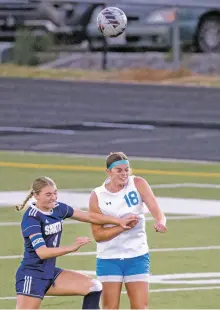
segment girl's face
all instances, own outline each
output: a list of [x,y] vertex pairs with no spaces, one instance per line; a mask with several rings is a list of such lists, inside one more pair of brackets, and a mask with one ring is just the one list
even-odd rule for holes
[[108,168],[107,171],[107,172],[110,179],[113,184],[117,185],[124,186],[127,184],[129,175],[130,175],[130,169],[129,165],[125,164],[122,164],[118,165],[109,170]]
[[47,210],[49,210],[55,207],[55,204],[57,200],[57,190],[56,186],[50,186],[48,185],[41,189],[42,190],[38,193],[34,194],[34,196],[37,201],[37,206],[42,209]]

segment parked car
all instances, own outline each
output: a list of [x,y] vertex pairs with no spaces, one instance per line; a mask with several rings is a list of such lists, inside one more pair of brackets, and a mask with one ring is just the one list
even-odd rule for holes
[[[109,47],[112,48],[120,48],[137,49],[142,48],[155,50],[166,49],[170,49],[172,45],[172,24],[175,18],[175,10],[172,8],[164,7],[160,7],[152,5],[147,5],[147,0],[145,5],[131,4],[117,4],[117,1],[114,6],[117,6],[123,10],[127,16],[128,20],[128,25],[124,34],[118,38],[112,39],[108,39]],[[192,47],[196,50],[202,52],[220,52],[220,10],[215,8],[210,7],[209,9],[199,8],[194,8],[179,8],[178,13],[180,29],[180,37],[182,46],[188,47]],[[103,48],[103,36],[98,30],[96,24],[96,18],[102,7],[100,6],[95,9],[88,27],[88,35],[90,39],[90,46],[92,50]]]
[[[36,0],[0,0],[0,39],[5,41],[14,40],[17,30],[22,27],[27,27],[39,35],[47,33],[53,33],[58,40],[63,40],[69,44],[79,44],[85,41],[89,42],[90,50],[103,49],[104,42],[102,33],[98,30],[96,22],[96,17],[103,7],[98,1],[89,0],[87,4],[84,0],[52,0],[48,1]],[[142,49],[153,50],[170,49],[172,45],[172,24],[175,18],[175,9],[166,7],[159,7],[155,5],[150,5],[146,3],[142,5],[136,3],[130,4],[126,4],[126,0],[123,1],[115,0],[114,5],[111,0],[111,6],[116,6],[122,9],[126,13],[128,20],[128,25],[125,33],[117,38],[108,39],[109,48],[112,49],[118,48],[135,50]],[[183,46],[189,47],[201,52],[220,52],[220,10],[216,8],[202,9],[204,8],[185,8],[179,8],[180,39]],[[108,7],[108,0],[103,0]]]

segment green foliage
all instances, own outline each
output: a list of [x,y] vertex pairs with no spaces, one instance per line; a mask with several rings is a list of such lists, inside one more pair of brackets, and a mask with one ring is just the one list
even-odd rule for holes
[[50,34],[46,34],[41,36],[35,34],[35,33],[28,29],[20,29],[16,34],[16,38],[15,42],[13,60],[15,64],[20,65],[25,65],[34,66],[39,64],[40,62],[40,58],[38,54],[39,52],[43,52],[48,51],[51,46],[52,46],[53,42],[52,36]]
[[53,38],[51,34],[46,34],[42,36],[35,36],[34,48],[36,52],[45,52],[49,50],[53,44]]

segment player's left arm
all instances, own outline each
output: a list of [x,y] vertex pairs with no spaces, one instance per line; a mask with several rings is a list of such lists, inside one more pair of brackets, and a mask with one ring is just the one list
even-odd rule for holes
[[164,214],[161,210],[159,206],[155,196],[151,188],[145,179],[141,177],[135,177],[134,179],[135,185],[141,197],[143,202],[145,203],[156,222],[154,226],[155,230],[161,232],[165,232],[167,228],[166,227],[166,218]]

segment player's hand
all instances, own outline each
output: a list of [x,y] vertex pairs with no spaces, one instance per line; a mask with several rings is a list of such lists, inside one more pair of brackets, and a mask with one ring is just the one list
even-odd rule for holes
[[129,215],[128,217],[121,219],[120,220],[120,225],[123,229],[128,230],[134,227],[138,222],[138,217],[135,215]]
[[158,222],[153,225],[156,232],[165,233],[167,231],[167,227],[161,223]]
[[78,237],[73,244],[73,251],[76,251],[83,246],[91,242],[91,239],[87,237]]
[[127,226],[129,226],[131,228],[135,227],[139,221],[139,219],[137,215],[132,214],[127,217],[125,218],[129,220],[129,223],[128,221]]
[[139,221],[137,220],[139,219],[133,219],[135,220],[131,220],[127,225],[128,226],[131,228],[135,227]]

